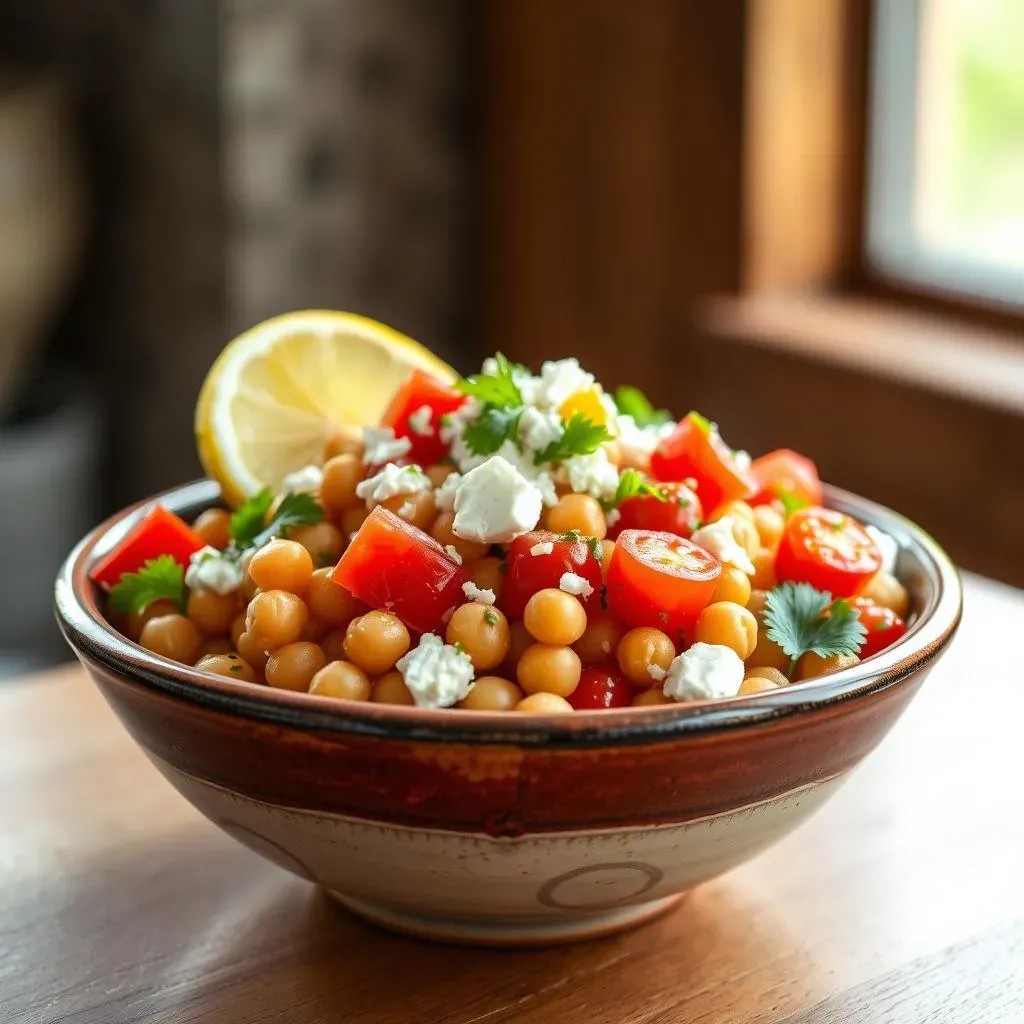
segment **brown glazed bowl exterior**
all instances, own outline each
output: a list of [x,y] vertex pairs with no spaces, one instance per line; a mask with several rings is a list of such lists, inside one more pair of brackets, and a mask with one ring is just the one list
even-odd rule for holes
[[[108,626],[87,573],[94,560],[114,544],[152,502],[139,503],[98,526],[70,555],[56,582],[56,614],[65,636],[128,731],[170,782],[213,822],[277,863],[322,885],[350,908],[389,927],[452,941],[507,943],[566,941],[627,927],[670,907],[685,890],[740,863],[793,828],[826,798],[893,725],[953,636],[961,614],[961,587],[955,568],[937,544],[915,525],[881,506],[829,487],[826,502],[890,533],[900,545],[898,572],[913,596],[914,618],[902,641],[851,669],[769,693],[674,705],[546,716],[422,709],[327,699],[206,675],[147,652]],[[205,480],[169,492],[155,499],[189,520],[217,501],[217,487]]]

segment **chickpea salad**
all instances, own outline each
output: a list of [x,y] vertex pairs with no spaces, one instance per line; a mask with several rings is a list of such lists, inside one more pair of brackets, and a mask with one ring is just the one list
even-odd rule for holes
[[[714,422],[693,410],[677,420],[630,386],[609,393],[573,358],[546,361],[536,374],[498,354],[468,378],[421,365],[403,366],[401,381],[377,423],[324,428],[315,457],[278,454],[274,470],[238,485],[234,507],[210,508],[189,524],[156,503],[91,573],[114,627],[149,651],[213,675],[331,698],[435,708],[540,713],[661,705],[770,691],[842,669],[898,641],[905,633],[911,599],[895,575],[896,543],[878,530],[825,506],[815,463],[794,451],[776,450],[755,458],[726,444]],[[269,443],[287,451],[304,420],[280,415]]]

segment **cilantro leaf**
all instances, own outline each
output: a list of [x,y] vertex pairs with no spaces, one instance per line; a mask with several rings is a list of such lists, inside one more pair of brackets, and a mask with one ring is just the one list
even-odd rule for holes
[[507,439],[518,443],[518,427],[519,419],[523,411],[522,407],[512,407],[500,408],[489,404],[483,410],[479,417],[464,428],[462,438],[472,454],[484,455],[496,452]]
[[534,455],[534,464],[539,465],[545,462],[560,461],[576,456],[591,454],[597,450],[603,442],[611,438],[606,426],[598,424],[577,411],[564,427],[562,436]]
[[790,491],[783,489],[777,489],[777,495],[783,506],[785,517],[787,518],[795,512],[809,506],[809,502]]
[[621,473],[613,501],[616,506],[628,498],[648,496],[653,497],[660,501],[665,502],[668,498],[667,492],[663,489],[646,481],[636,469],[628,468]]
[[655,409],[649,400],[640,389],[629,385],[623,385],[616,389],[614,396],[615,405],[621,414],[631,416],[637,427],[655,426],[671,421],[673,417],[669,411],[664,409]]
[[485,404],[500,408],[519,406],[523,404],[522,394],[514,378],[515,372],[523,372],[523,368],[510,362],[501,352],[495,354],[496,369],[494,374],[479,374],[458,380],[455,386],[461,392],[477,399]]
[[252,545],[253,539],[264,529],[267,514],[273,502],[273,496],[270,488],[265,488],[258,493],[248,498],[232,515],[229,522],[229,531],[234,546],[240,550]]
[[858,654],[866,636],[866,630],[853,606],[844,599],[832,600],[831,594],[818,590],[809,584],[786,582],[774,588],[767,594],[764,621],[768,638],[779,645],[791,659],[790,675],[801,655],[812,652],[824,658],[836,655]]
[[272,519],[261,531],[251,538],[248,546],[260,548],[274,538],[283,535],[287,529],[295,526],[314,525],[324,520],[324,510],[313,495],[307,492],[294,493],[289,491],[282,499]]
[[171,555],[162,555],[154,559],[147,560],[137,572],[122,574],[118,583],[112,587],[109,596],[109,604],[112,609],[123,614],[141,614],[154,602],[160,600],[171,600],[183,613],[186,607],[187,595],[184,580],[184,569]]
[[586,540],[587,545],[593,558],[599,562],[603,561],[603,548],[600,539],[593,537],[588,537]]

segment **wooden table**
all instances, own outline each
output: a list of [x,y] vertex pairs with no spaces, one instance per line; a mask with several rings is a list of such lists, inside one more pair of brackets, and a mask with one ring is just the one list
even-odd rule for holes
[[986,1024],[1024,1021],[1024,656],[1024,593],[968,577],[965,623],[958,640],[887,741],[808,825],[750,864],[698,890],[670,916],[628,935],[560,949],[519,952],[463,950],[426,945],[381,932],[351,917],[309,887],[240,847],[193,811],[148,764],[77,666],[0,688],[0,1022],[153,1022],[410,1024],[498,1022],[648,1024],[759,1022],[873,1024]]

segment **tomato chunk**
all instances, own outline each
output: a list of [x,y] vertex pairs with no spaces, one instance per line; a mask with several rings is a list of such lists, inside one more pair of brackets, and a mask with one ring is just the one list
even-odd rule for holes
[[382,506],[377,506],[356,533],[332,574],[333,579],[371,607],[392,612],[413,630],[420,632],[442,631],[449,612],[465,599],[461,588],[470,577],[434,538],[403,520]]
[[691,626],[710,601],[722,569],[721,563],[710,553],[689,540],[669,533],[626,529],[619,535],[606,574],[607,601],[611,609],[631,626],[650,626],[667,631],[685,629]]
[[789,449],[780,449],[768,453],[754,460],[751,465],[751,472],[759,487],[758,493],[749,500],[752,505],[766,504],[786,493],[796,499],[799,504],[821,506],[823,502],[823,492],[817,468],[813,461]]
[[623,707],[631,705],[634,689],[632,685],[619,670],[618,665],[595,665],[584,669],[576,689],[566,698],[573,707],[578,710],[605,709],[615,707]]
[[[600,555],[600,545],[578,536],[559,535],[546,531],[534,531],[512,540],[506,564],[507,569],[499,600],[499,607],[510,618],[521,618],[530,597],[539,590],[558,587],[562,574],[570,572],[586,579],[594,591],[588,598],[579,598],[588,610],[599,608],[602,582]],[[543,550],[532,553],[539,544],[542,549],[551,544],[550,552]]]
[[723,441],[715,429],[696,413],[690,413],[680,421],[674,432],[663,439],[651,457],[651,472],[656,479],[664,481],[683,481],[690,479],[696,481],[696,489],[704,509],[711,511],[723,501],[746,498],[755,493],[758,487],[752,475],[738,463],[732,451]]
[[181,518],[159,505],[154,505],[118,545],[91,569],[90,578],[97,584],[109,588],[117,584],[123,574],[138,571],[146,561],[162,555],[170,555],[186,569],[192,554],[206,546],[204,540]]
[[638,529],[671,533],[688,538],[699,525],[703,516],[702,504],[696,493],[684,484],[677,482],[668,482],[660,485],[667,496],[664,501],[650,495],[637,496],[623,500],[618,507],[619,517],[609,529],[609,535],[613,538],[626,529]]
[[860,619],[868,632],[859,654],[862,660],[875,654],[899,640],[907,631],[907,626],[903,619],[891,609],[878,605],[866,598],[853,598],[852,603],[858,612]]
[[812,507],[799,510],[790,516],[777,553],[775,567],[779,581],[806,582],[837,597],[848,597],[881,567],[882,556],[874,540],[856,520],[835,510]]
[[382,425],[391,427],[397,437],[408,437],[412,445],[408,459],[425,467],[441,461],[447,449],[440,437],[440,417],[456,410],[466,401],[466,396],[421,370],[412,370],[400,388],[382,417]]

